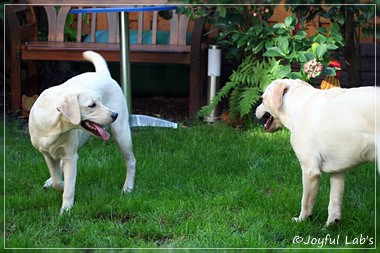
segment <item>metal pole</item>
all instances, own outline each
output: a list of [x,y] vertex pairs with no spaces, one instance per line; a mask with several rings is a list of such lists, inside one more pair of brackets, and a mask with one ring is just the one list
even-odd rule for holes
[[[208,51],[208,77],[207,96],[207,100],[208,104],[210,104],[220,87],[221,65],[221,49],[216,45],[210,45]],[[216,106],[209,115],[204,117],[203,120],[207,122],[214,122],[219,118],[219,114],[220,114],[218,106]]]
[[127,101],[128,108],[130,115],[132,112],[132,103],[131,96],[132,92],[131,87],[131,83],[130,60],[130,49],[129,26],[129,12],[120,12],[120,55],[121,59],[120,63],[121,79],[121,84],[123,89],[124,95]]

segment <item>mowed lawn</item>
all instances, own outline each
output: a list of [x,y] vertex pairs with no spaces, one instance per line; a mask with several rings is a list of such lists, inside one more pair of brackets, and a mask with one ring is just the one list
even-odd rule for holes
[[123,194],[121,190],[126,174],[124,162],[113,140],[106,142],[93,138],[80,150],[76,188],[75,203],[69,214],[59,215],[62,198],[62,193],[52,189],[45,190],[42,186],[45,180],[49,178],[49,173],[42,155],[32,147],[28,134],[16,123],[5,123],[5,226],[5,248],[318,248],[372,248],[376,246],[375,238],[376,198],[375,194],[376,180],[375,165],[369,163],[347,173],[342,222],[337,227],[323,228],[326,221],[330,186],[327,174],[323,174],[312,221],[296,223],[291,218],[299,214],[302,192],[301,169],[290,144],[288,130],[283,130],[273,134],[265,134],[260,126],[255,126],[247,130],[237,130],[220,123],[209,125],[198,123],[178,129],[146,128],[132,130],[134,150],[137,161],[136,183],[133,193]]

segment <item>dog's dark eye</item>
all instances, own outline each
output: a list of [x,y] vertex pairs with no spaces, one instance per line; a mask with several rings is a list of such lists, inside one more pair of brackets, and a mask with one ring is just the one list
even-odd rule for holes
[[96,107],[96,103],[94,103],[88,106],[91,108],[95,108]]

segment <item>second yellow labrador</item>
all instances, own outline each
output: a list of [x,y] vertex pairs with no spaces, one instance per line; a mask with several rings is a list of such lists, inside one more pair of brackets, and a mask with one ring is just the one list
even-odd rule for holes
[[274,81],[267,87],[262,97],[263,101],[256,111],[257,119],[265,118],[266,122],[263,129],[267,132],[273,132],[282,127],[288,128],[291,133],[291,144],[300,163],[302,172],[303,191],[300,214],[294,221],[302,221],[312,215],[313,208],[317,194],[317,190],[322,171],[330,174],[330,182],[331,186],[327,225],[340,222],[342,214],[342,201],[344,189],[344,172],[348,169],[367,161],[374,162],[376,155],[375,141],[376,130],[379,134],[379,117],[376,117],[376,110],[380,111],[380,89],[375,87],[364,87],[348,89],[335,88],[328,90],[322,90],[316,89],[307,83],[300,80],[290,80],[285,79]]

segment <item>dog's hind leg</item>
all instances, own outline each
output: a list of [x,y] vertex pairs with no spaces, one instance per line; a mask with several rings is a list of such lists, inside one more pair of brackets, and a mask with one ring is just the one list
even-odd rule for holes
[[330,174],[330,197],[328,209],[328,219],[326,225],[327,226],[337,223],[340,221],[342,215],[341,211],[344,191],[344,173],[336,173],[334,174]]
[[134,189],[134,185],[136,166],[136,162],[135,157],[133,153],[132,146],[132,141],[131,134],[129,126],[128,117],[123,117],[118,119],[115,123],[111,125],[112,134],[116,141],[124,158],[126,165],[127,170],[126,171],[126,177],[123,188],[122,188],[124,192],[130,192]]
[[301,210],[300,214],[298,218],[293,218],[293,220],[299,222],[304,220],[308,218],[312,215],[313,209],[317,194],[321,173],[319,170],[315,170],[309,169],[301,165],[302,167],[303,192],[301,206]]
[[126,161],[127,172],[126,179],[122,188],[124,192],[132,192],[133,188],[134,188],[135,172],[136,171],[135,167],[136,161],[133,152],[129,152],[127,156]]

